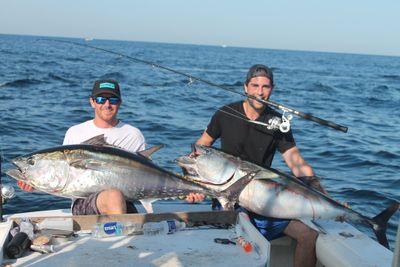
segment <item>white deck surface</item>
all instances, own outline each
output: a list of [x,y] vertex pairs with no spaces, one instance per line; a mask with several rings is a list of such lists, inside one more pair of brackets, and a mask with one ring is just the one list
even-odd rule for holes
[[[35,252],[28,252],[21,258],[15,260],[3,258],[2,265],[11,264],[11,266],[123,266],[264,266],[269,257],[269,243],[263,240],[257,243],[262,254],[258,255],[254,249],[251,253],[247,253],[239,246],[218,244],[214,242],[214,238],[234,238],[234,229],[226,230],[212,229],[198,230],[186,230],[170,235],[150,237],[141,235],[125,237],[115,237],[99,239],[95,239],[86,233],[81,233],[78,237],[59,246],[58,252],[46,255]],[[367,266],[392,266],[393,253],[347,223],[342,223],[331,221],[319,221],[321,228],[325,230],[328,234],[320,234],[318,239],[316,252],[319,261],[317,266],[352,266],[356,267]],[[155,212],[200,211],[209,211],[209,205],[194,205],[181,203],[177,205],[155,205]],[[34,216],[70,216],[69,210],[55,210],[21,214],[17,217]],[[9,221],[0,224],[1,236],[8,232],[11,225]],[[254,227],[246,227],[255,242],[259,234]],[[287,249],[284,244],[277,244],[277,248],[282,247],[283,251]],[[139,206],[139,212],[143,212],[143,208]],[[271,262],[271,266],[281,266]],[[284,258],[290,257],[286,252]],[[270,254],[273,258],[278,255]],[[249,223],[243,220],[244,225]]]
[[[28,250],[20,259],[9,259],[4,255],[2,266],[9,264],[13,266],[130,266],[229,266],[265,266],[266,257],[260,257],[254,249],[251,253],[246,253],[241,246],[231,244],[227,245],[215,243],[213,238],[235,238],[234,228],[230,229],[189,229],[169,235],[153,236],[145,236],[141,235],[96,239],[86,232],[80,232],[78,236],[67,242],[56,246],[58,252],[50,254],[42,254]],[[192,211],[210,211],[210,205],[181,204],[175,205],[154,205],[155,213],[163,212]],[[53,210],[20,214],[11,217],[48,216],[70,216],[69,210]],[[137,205],[139,212],[144,212],[143,207]]]
[[390,267],[392,263],[393,252],[379,244],[363,233],[358,230],[350,224],[333,221],[319,221],[320,226],[326,230],[329,234],[320,234],[317,240],[316,253],[319,260],[327,266],[363,266]]
[[60,250],[54,254],[43,255],[37,252],[27,252],[25,256],[16,260],[4,260],[2,264],[9,263],[13,266],[105,266],[215,266],[263,266],[263,263],[256,252],[247,253],[239,246],[218,244],[214,242],[214,238],[229,238],[233,237],[233,230],[223,230],[213,229],[211,230],[194,230],[182,231],[171,235],[153,236],[143,236],[143,235],[124,237],[112,237],[100,239],[95,239],[87,234],[78,237],[59,246]]

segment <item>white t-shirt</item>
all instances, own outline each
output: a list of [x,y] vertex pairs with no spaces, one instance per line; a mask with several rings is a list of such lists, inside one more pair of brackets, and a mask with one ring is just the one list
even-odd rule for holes
[[79,144],[94,137],[99,135],[104,134],[105,141],[109,144],[114,145],[123,149],[133,152],[141,151],[145,149],[145,139],[143,135],[139,129],[128,124],[124,123],[120,121],[115,127],[109,128],[100,128],[95,125],[93,119],[71,127],[66,132],[64,140],[63,145]]

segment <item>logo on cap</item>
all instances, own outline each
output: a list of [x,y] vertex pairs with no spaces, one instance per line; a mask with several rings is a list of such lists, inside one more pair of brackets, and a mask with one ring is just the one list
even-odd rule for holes
[[99,88],[104,88],[115,89],[115,84],[106,82],[105,83],[101,83],[99,84]]

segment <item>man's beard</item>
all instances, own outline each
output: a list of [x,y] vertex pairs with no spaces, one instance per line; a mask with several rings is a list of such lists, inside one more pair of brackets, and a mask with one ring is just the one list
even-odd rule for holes
[[[260,111],[262,111],[266,106],[267,105],[254,99],[248,98],[247,99],[248,104],[255,110]],[[261,99],[264,100],[268,100],[266,99]]]

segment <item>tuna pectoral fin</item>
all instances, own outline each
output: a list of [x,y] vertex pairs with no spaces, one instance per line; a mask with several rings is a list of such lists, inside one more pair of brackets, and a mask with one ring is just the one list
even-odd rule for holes
[[103,170],[105,165],[98,161],[89,159],[78,159],[80,160],[76,160],[69,163],[70,166],[75,168],[82,169],[87,170],[85,169],[99,170]]
[[249,173],[238,180],[226,189],[218,194],[218,199],[225,210],[231,210],[234,208],[234,204],[239,201],[238,200],[240,194],[248,183],[252,180],[259,171],[260,170],[258,170]]
[[373,225],[373,229],[379,243],[387,248],[389,248],[388,239],[387,241],[386,233],[387,227],[387,223],[391,216],[399,209],[400,205],[400,203],[396,202],[389,207],[373,218],[372,217]]

